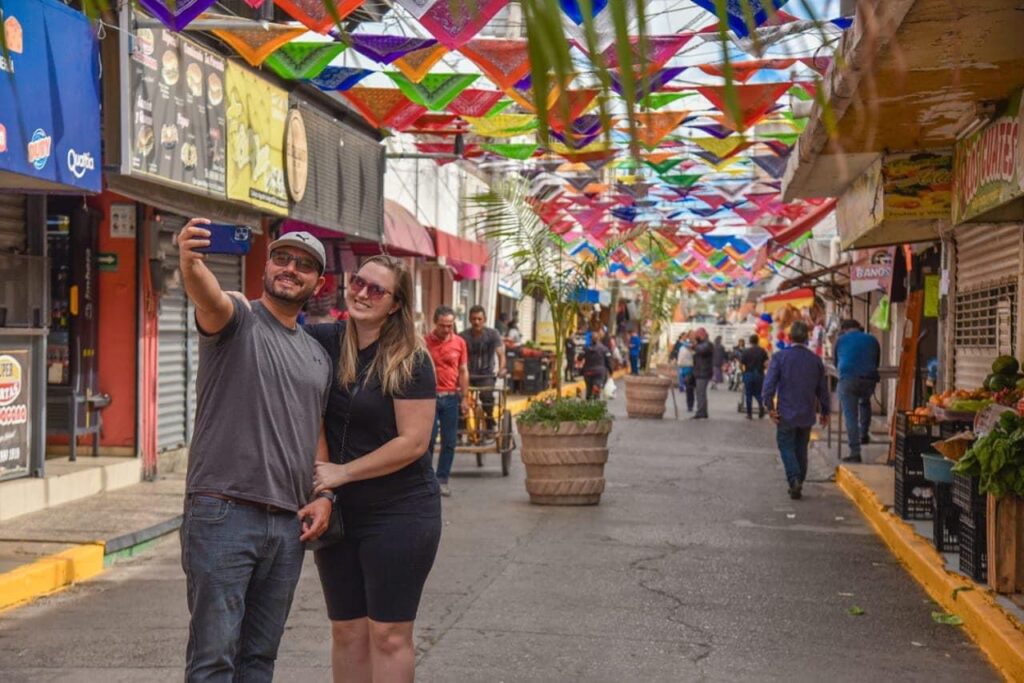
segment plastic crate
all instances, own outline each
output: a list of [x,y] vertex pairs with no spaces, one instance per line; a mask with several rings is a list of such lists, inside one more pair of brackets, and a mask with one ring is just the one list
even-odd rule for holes
[[933,518],[933,484],[919,475],[904,476],[897,467],[894,486],[894,511],[903,519],[927,520]]
[[960,510],[953,504],[951,484],[936,484],[934,488],[933,505],[933,539],[935,547],[939,552],[958,552],[959,546],[958,537]]
[[979,492],[979,478],[954,472],[954,478],[952,488],[953,504],[973,519],[984,516],[987,503],[987,497]]
[[905,478],[918,477],[923,477],[924,473],[924,466],[923,459],[920,452],[908,452],[898,448],[896,452],[894,465],[898,476]]
[[967,575],[977,582],[987,582],[987,530],[983,520],[977,524],[961,516],[958,537],[960,571]]
[[912,437],[916,436],[933,440],[939,436],[939,430],[938,423],[934,422],[931,417],[927,416],[916,415],[912,413],[902,412],[896,414],[896,428],[895,432],[897,436],[901,436]]
[[938,423],[939,427],[939,437],[944,440],[952,437],[961,432],[973,430],[973,423],[965,421],[943,421]]

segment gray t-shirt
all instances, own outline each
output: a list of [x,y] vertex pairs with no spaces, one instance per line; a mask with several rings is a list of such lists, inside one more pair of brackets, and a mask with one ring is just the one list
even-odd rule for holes
[[474,336],[471,328],[464,331],[460,334],[467,344],[469,373],[471,377],[487,377],[495,374],[495,353],[504,353],[504,344],[501,336],[495,329],[484,327],[479,336]]
[[233,297],[235,308],[231,321],[218,335],[202,335],[200,342],[195,429],[189,453],[187,493],[216,493],[277,506],[294,512],[307,503],[311,493],[316,446],[332,380],[332,363],[321,345],[301,328],[289,330],[256,300],[250,306]]

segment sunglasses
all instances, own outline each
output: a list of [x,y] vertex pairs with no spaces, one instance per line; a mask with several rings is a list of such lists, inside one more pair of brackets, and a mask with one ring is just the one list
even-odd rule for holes
[[275,265],[279,267],[287,267],[290,263],[294,262],[296,271],[306,274],[315,273],[319,274],[320,270],[320,263],[314,259],[303,256],[296,256],[283,251],[275,251],[270,254],[270,261]]
[[352,275],[349,282],[350,289],[352,290],[353,294],[357,294],[365,289],[367,298],[373,301],[377,301],[383,298],[387,294],[393,294],[393,293],[377,284],[369,282],[358,275]]

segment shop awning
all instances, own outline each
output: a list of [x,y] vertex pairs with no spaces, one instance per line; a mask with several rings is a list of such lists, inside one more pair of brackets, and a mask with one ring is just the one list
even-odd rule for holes
[[485,266],[488,262],[488,254],[486,246],[482,243],[465,239],[449,233],[433,228],[427,228],[433,240],[436,256],[448,260],[456,261],[462,264],[469,264],[479,266]]
[[412,213],[393,200],[384,199],[384,240],[388,253],[399,256],[415,256],[434,257],[436,253],[433,242],[425,227],[418,221]]
[[814,302],[814,290],[809,288],[802,288],[783,293],[765,296],[760,301],[764,312],[771,314],[780,309],[788,305],[798,309],[812,306]]
[[777,244],[787,245],[799,238],[811,230],[835,209],[836,203],[836,199],[830,199],[788,227],[781,231],[772,235],[772,241]]

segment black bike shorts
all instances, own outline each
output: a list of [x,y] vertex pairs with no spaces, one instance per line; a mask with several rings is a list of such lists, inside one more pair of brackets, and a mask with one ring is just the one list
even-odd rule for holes
[[435,485],[429,493],[419,494],[389,504],[355,510],[343,508],[344,538],[341,542],[316,552],[315,557],[326,603],[329,620],[340,621],[366,617],[378,622],[406,622],[415,620],[424,585],[435,560],[442,528],[440,499]]

